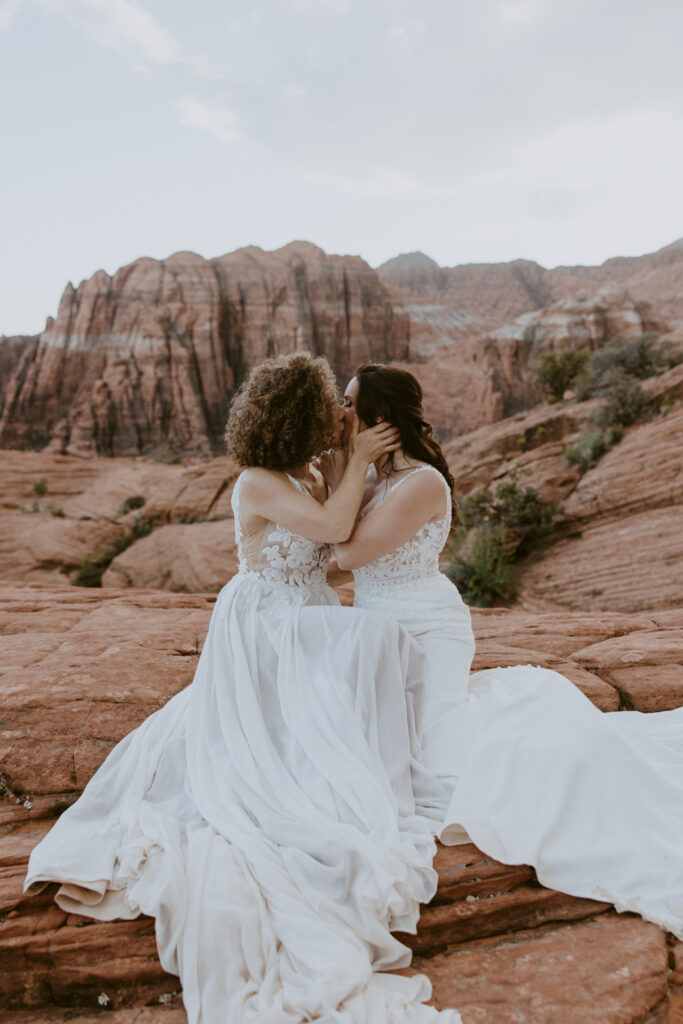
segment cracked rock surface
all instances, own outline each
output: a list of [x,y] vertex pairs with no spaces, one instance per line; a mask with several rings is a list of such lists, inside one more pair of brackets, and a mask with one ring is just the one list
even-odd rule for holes
[[[105,1020],[119,1024],[180,1024],[185,1021],[176,978],[165,974],[157,961],[152,920],[100,923],[61,911],[52,901],[54,886],[30,900],[20,890],[30,850],[61,810],[76,798],[90,776],[119,739],[191,681],[213,604],[212,596],[108,588],[93,590],[34,583],[0,582],[0,923],[0,1020],[22,1024],[85,1024]],[[539,886],[531,867],[501,865],[469,845],[438,850],[439,889],[432,903],[424,909],[416,936],[405,937],[415,951],[412,969],[426,972],[433,981],[436,1006],[457,1005],[468,1024],[679,1024],[683,1010],[683,948],[655,926],[596,901],[573,898]],[[682,703],[676,682],[669,686],[667,672],[680,662],[683,613],[675,611],[633,615],[492,611],[473,612],[478,645],[476,668],[524,662],[559,667],[603,710]],[[638,668],[639,687],[619,673]]]

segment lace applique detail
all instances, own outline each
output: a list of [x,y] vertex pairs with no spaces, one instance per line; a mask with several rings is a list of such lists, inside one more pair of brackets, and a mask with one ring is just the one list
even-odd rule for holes
[[[273,585],[282,585],[308,591],[315,588],[326,587],[326,575],[331,550],[329,545],[300,536],[277,524],[273,524],[265,531],[259,554],[259,563],[257,568],[248,568],[239,509],[239,491],[244,474],[240,474],[234,488],[232,498],[237,550],[241,575]],[[306,491],[296,479],[289,477],[294,486],[300,490]]]
[[287,585],[308,588],[325,585],[327,568],[330,556],[329,546],[292,533],[277,524],[267,537],[268,544],[263,546],[262,553],[269,565],[259,570],[259,574],[270,582],[285,582]]
[[448,538],[451,521],[451,503],[448,485],[438,470],[430,466],[421,466],[409,473],[388,490],[386,494],[373,510],[379,507],[398,486],[417,472],[426,471],[437,472],[446,489],[447,499],[447,510],[441,519],[424,524],[411,539],[393,551],[354,571],[354,577],[357,589],[383,590],[400,585],[411,584],[419,580],[439,575],[439,556]]
[[231,500],[231,505],[233,513],[235,538],[238,557],[238,561],[240,568],[246,566],[246,562],[242,538],[243,537],[239,512],[239,495],[244,473],[240,473],[234,485]]

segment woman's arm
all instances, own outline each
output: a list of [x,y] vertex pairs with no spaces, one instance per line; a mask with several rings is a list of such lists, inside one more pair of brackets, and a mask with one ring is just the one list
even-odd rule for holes
[[309,495],[295,489],[284,474],[257,467],[251,468],[246,475],[242,487],[242,514],[244,519],[257,516],[277,523],[292,532],[316,541],[334,543],[346,540],[351,534],[362,498],[368,465],[383,454],[398,448],[398,434],[390,425],[384,423],[360,432],[354,431],[351,439],[348,466],[337,489],[322,505]]
[[411,539],[421,527],[445,513],[445,496],[443,484],[432,472],[416,474],[367,515],[357,526],[350,539],[334,544],[334,556],[340,569],[352,570],[369,563],[393,551]]
[[353,577],[350,570],[341,569],[338,565],[335,558],[332,558],[328,564],[327,575],[327,584],[333,587],[342,586],[353,582]]

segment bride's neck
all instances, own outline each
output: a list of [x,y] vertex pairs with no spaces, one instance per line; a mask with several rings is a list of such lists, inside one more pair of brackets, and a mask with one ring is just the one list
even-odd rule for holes
[[413,466],[401,449],[393,452],[393,466],[391,463],[391,456],[384,455],[373,463],[376,473],[377,479],[386,479],[395,473],[400,472]]

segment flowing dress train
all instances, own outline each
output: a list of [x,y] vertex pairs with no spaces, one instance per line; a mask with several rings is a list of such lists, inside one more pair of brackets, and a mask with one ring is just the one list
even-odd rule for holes
[[434,830],[449,801],[446,787],[420,763],[417,729],[425,692],[426,662],[419,645],[388,614],[343,608],[325,582],[329,549],[270,523],[256,535],[242,536],[239,508],[242,475],[232,497],[241,570],[219,593],[193,683],[116,745],[76,803],[66,811],[31,854],[25,886],[32,893],[51,880],[61,883],[55,899],[63,909],[103,920],[153,914],[160,959],[166,970],[180,975],[189,1024],[431,1024],[459,1024],[459,1014],[424,1005],[432,990],[425,976],[404,977],[387,973],[410,963],[410,952],[390,931],[415,931],[420,903],[430,900],[436,889]]
[[[542,884],[573,895],[611,902],[620,910],[634,911],[683,938],[683,708],[659,713],[601,712],[567,679],[555,671],[527,665],[469,673],[475,647],[469,612],[455,586],[439,570],[439,555],[449,535],[451,516],[450,493],[445,481],[446,509],[442,519],[425,525],[407,544],[355,572],[355,607],[391,614],[421,645],[427,660],[426,688],[417,705],[422,760],[447,788],[451,797],[435,833],[447,844],[472,841],[487,854],[505,863],[533,865]],[[410,476],[409,472],[375,503],[375,508]],[[431,466],[420,466],[411,472],[438,472]]]

